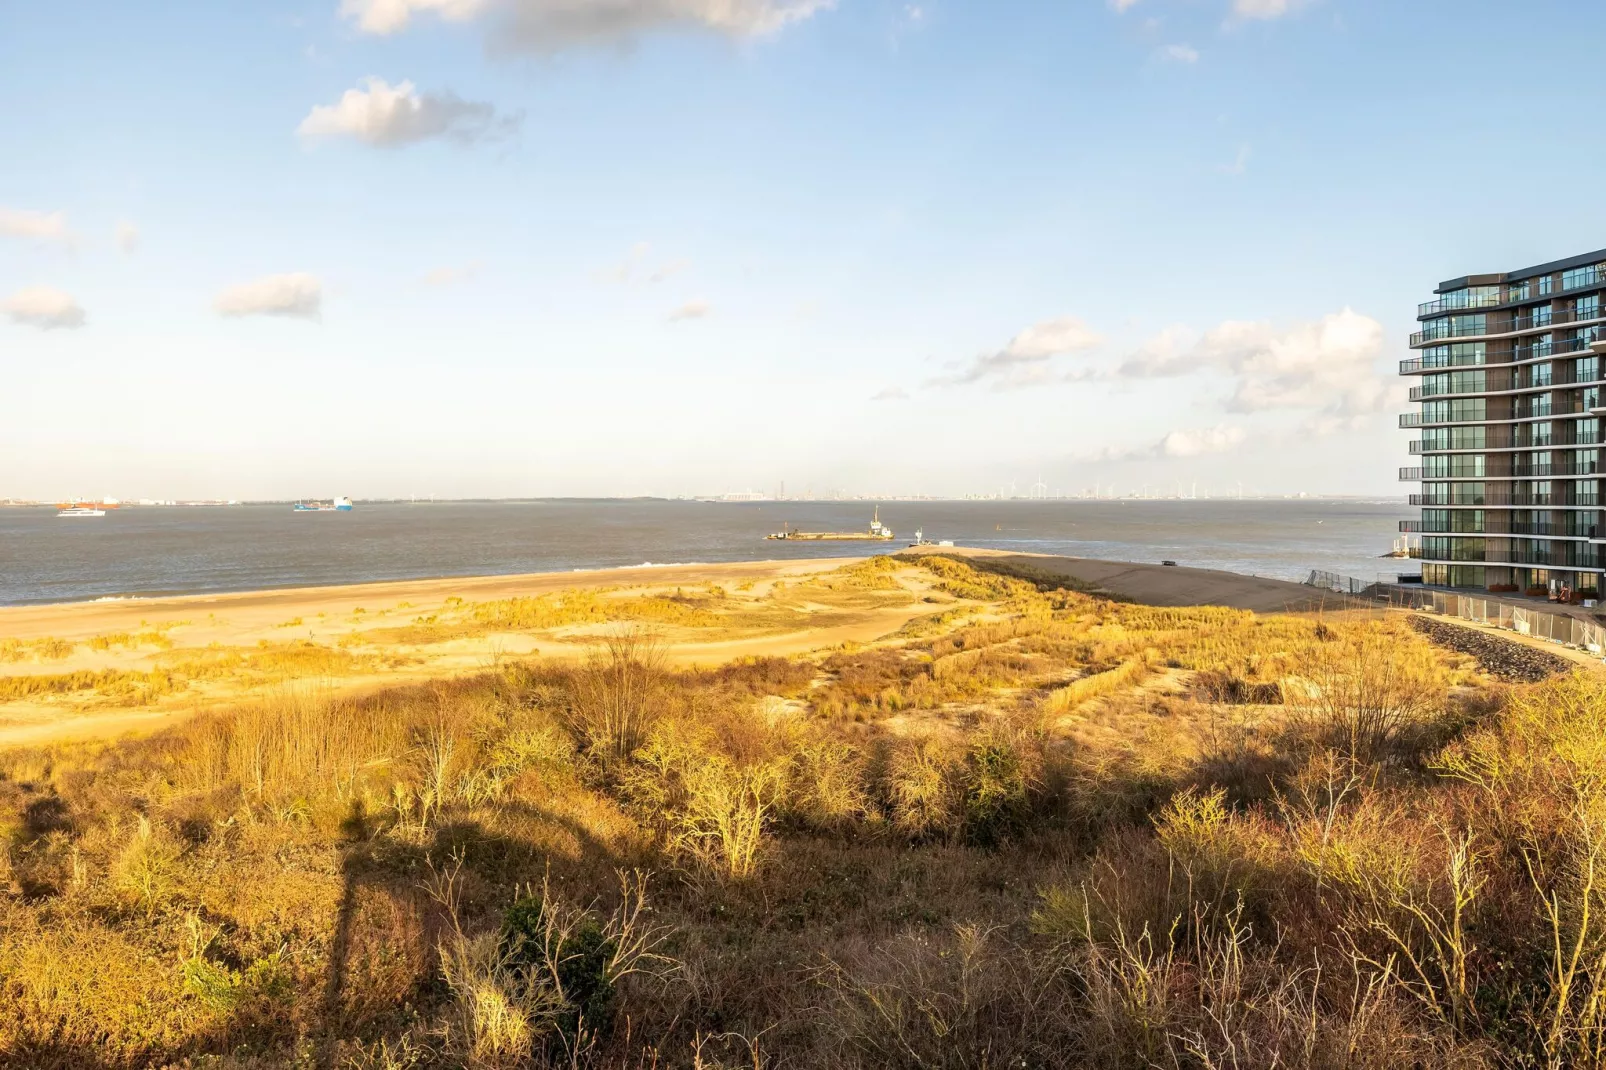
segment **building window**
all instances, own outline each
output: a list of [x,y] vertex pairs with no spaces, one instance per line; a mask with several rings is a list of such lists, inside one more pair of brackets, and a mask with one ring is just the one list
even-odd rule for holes
[[1575,307],[1575,319],[1580,321],[1599,318],[1600,312],[1600,297],[1598,293],[1578,298]]
[[1599,284],[1599,280],[1606,274],[1606,265],[1593,265],[1588,267],[1571,270],[1563,273],[1562,278],[1562,290],[1571,290]]
[[1538,280],[1538,294],[1542,296],[1554,293],[1554,276],[1547,275],[1541,276]]

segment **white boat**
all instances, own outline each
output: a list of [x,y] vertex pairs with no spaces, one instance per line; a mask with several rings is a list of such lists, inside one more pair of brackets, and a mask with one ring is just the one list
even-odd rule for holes
[[105,517],[106,510],[85,506],[70,506],[58,510],[58,517]]

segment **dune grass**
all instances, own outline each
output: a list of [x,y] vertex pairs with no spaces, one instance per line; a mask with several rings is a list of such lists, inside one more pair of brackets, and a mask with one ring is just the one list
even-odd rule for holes
[[[1606,931],[1599,874],[1606,861],[1606,685],[1584,675],[1508,690],[1386,616],[1260,618],[1229,610],[1153,610],[941,559],[909,565],[988,613],[942,632],[810,659],[754,658],[696,671],[666,668],[648,634],[620,630],[585,663],[507,662],[478,676],[342,697],[303,681],[143,740],[0,752],[0,1064],[34,1067],[906,1067],[1600,1067]],[[880,565],[829,582],[876,585],[914,577]]]

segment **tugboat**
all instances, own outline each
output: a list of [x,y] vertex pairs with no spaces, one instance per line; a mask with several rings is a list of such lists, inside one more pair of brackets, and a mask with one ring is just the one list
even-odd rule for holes
[[868,532],[805,532],[783,527],[782,531],[765,536],[769,540],[808,541],[892,541],[895,537],[893,531],[879,521],[879,509],[877,506]]
[[314,500],[298,501],[293,504],[293,512],[348,512],[353,510],[352,500],[346,496],[340,496],[328,501],[318,501]]

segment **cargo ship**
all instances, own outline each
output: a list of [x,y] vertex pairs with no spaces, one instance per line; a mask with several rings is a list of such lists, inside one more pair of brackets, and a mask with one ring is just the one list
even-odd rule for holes
[[879,521],[878,506],[869,529],[865,532],[806,532],[783,527],[782,531],[765,536],[770,540],[807,541],[890,541],[895,537],[893,531]]
[[293,504],[293,512],[345,512],[352,511],[353,507],[352,499],[345,496],[340,496],[328,501],[320,501],[316,500],[298,501]]

